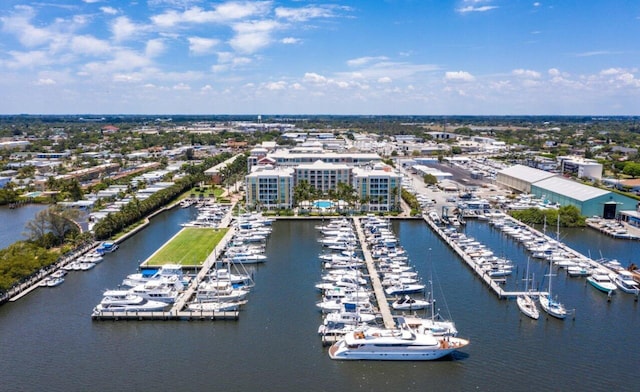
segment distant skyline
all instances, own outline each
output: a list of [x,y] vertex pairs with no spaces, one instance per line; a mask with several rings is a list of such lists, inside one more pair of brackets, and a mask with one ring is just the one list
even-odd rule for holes
[[98,0],[0,1],[0,114],[253,114],[472,115],[640,115],[640,2],[635,0],[533,1],[507,0],[406,0],[312,1]]

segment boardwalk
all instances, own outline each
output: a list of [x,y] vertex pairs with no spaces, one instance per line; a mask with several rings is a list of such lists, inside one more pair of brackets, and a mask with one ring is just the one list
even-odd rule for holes
[[370,251],[368,248],[363,230],[359,218],[355,217],[353,218],[355,225],[357,234],[359,239],[366,264],[380,313],[381,313],[385,327],[390,329],[395,327],[395,323],[391,314],[391,311],[376,268]]

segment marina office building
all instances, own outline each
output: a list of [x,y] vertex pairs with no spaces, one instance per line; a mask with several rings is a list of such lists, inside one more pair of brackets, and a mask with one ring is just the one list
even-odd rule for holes
[[620,210],[636,210],[638,201],[626,196],[606,190],[582,184],[552,173],[522,165],[516,165],[497,172],[496,182],[519,192],[534,194],[537,197],[543,198],[552,203],[557,203],[563,206],[568,205],[573,205],[579,209],[581,214],[585,216],[598,216],[608,219],[616,218]]
[[[389,167],[381,163],[381,158],[376,154],[342,154],[313,152],[304,153],[300,152],[288,155],[284,152],[266,154],[260,158],[254,159],[250,174],[245,177],[246,189],[246,205],[251,208],[260,207],[270,209],[293,209],[293,193],[295,186],[305,180],[314,188],[326,195],[331,191],[337,191],[339,183],[349,184],[355,189],[360,203],[360,209],[366,211],[388,211],[397,208],[400,202],[401,175],[395,172]],[[331,162],[326,162],[325,157]]]

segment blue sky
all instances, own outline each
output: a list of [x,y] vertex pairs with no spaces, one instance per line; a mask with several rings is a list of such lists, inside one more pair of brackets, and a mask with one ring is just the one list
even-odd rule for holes
[[246,1],[169,0],[53,0],[31,1],[1,0],[0,11],[0,114],[379,114],[488,115],[549,114],[640,115],[640,3],[636,0],[558,0],[554,1],[474,0]]

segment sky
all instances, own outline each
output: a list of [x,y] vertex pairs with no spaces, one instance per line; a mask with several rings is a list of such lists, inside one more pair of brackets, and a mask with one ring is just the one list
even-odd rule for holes
[[640,2],[636,0],[395,0],[312,1],[102,0],[1,0],[0,5],[0,114],[305,114],[400,115],[640,115]]

